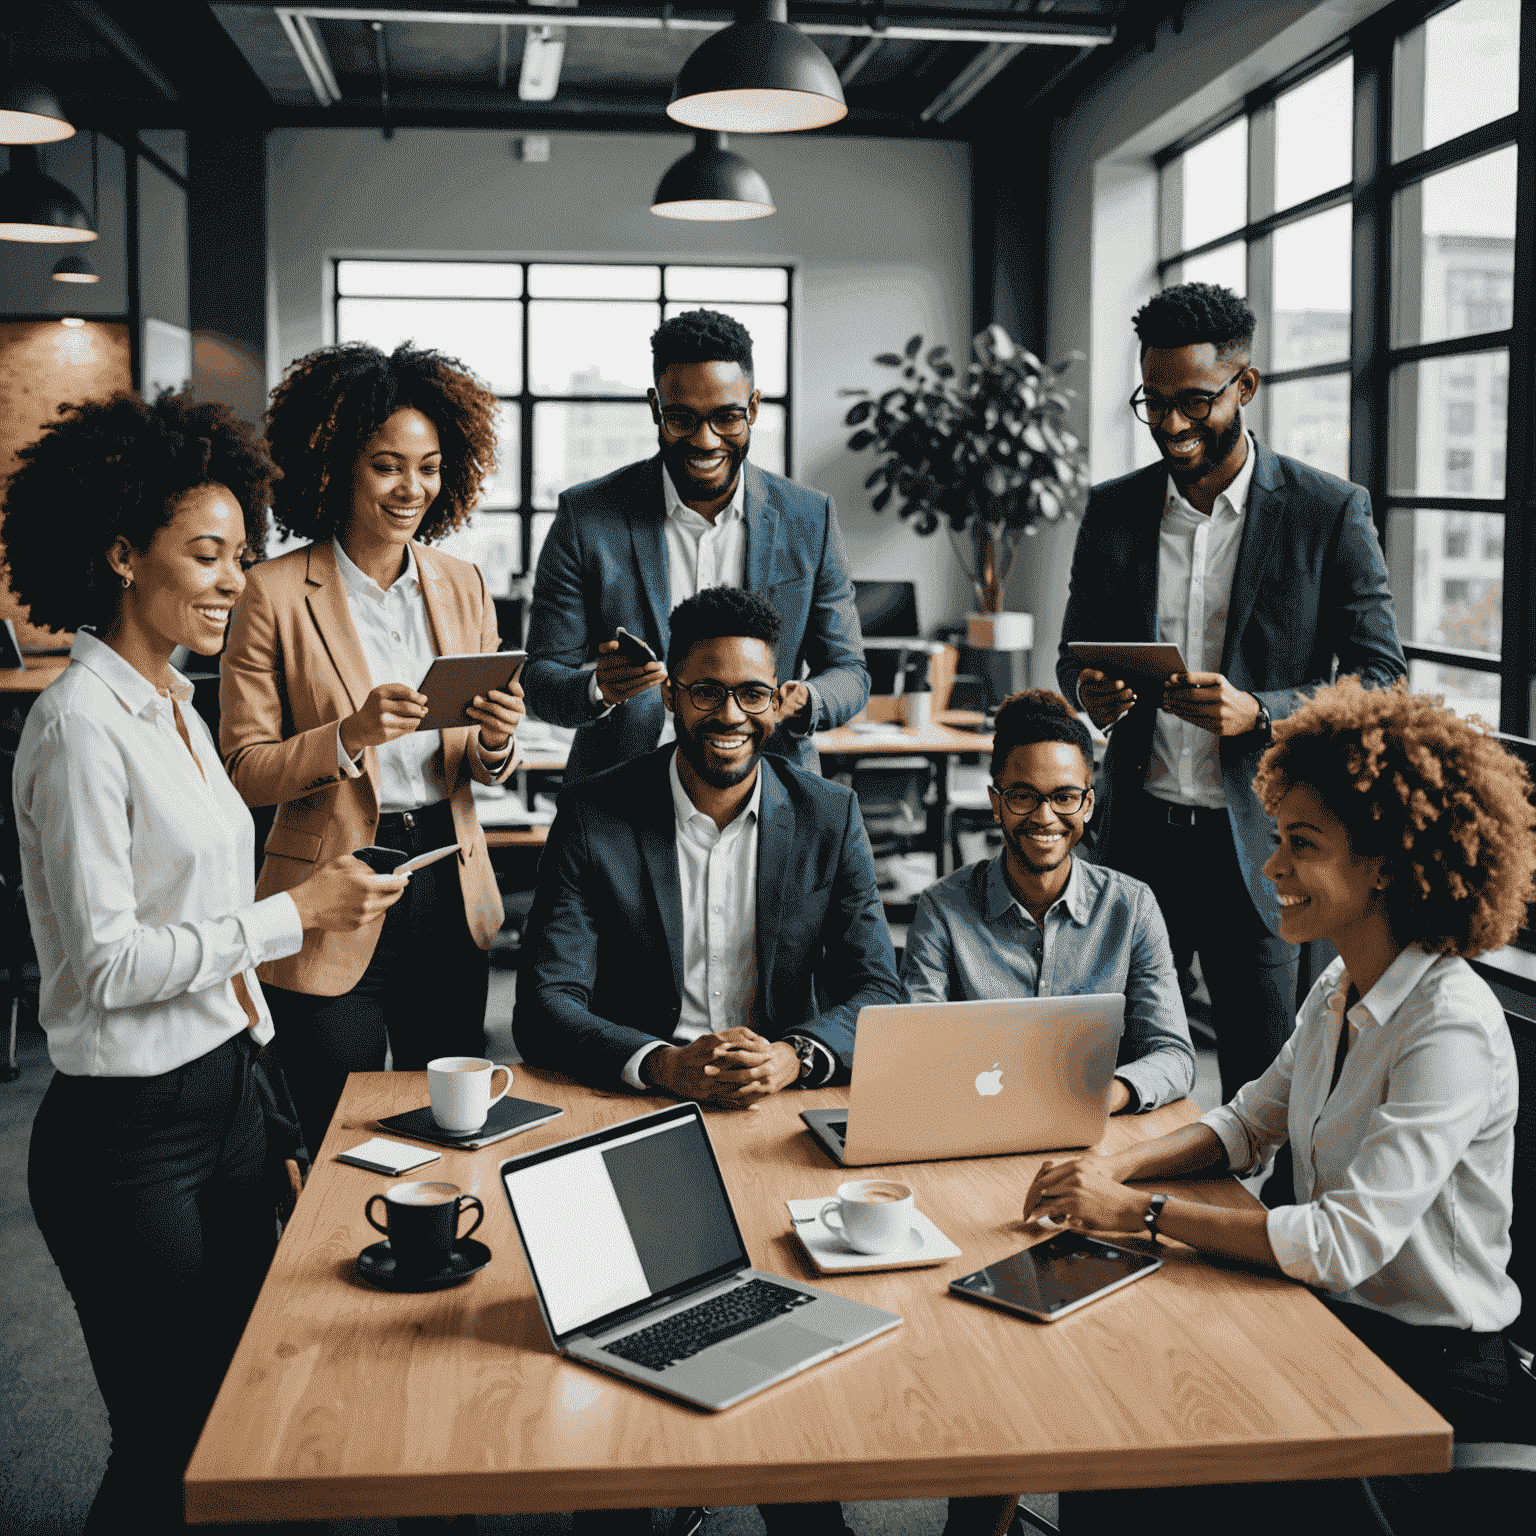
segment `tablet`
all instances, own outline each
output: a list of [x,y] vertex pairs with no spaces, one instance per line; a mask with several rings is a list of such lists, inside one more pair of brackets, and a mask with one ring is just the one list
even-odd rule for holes
[[444,656],[436,657],[416,689],[428,698],[427,714],[418,725],[417,730],[438,730],[478,724],[465,711],[477,695],[487,696],[492,689],[503,689],[516,678],[527,658],[527,652],[515,651]]
[[952,1293],[1046,1322],[1052,1322],[1162,1267],[1162,1259],[1138,1246],[1128,1247],[1100,1240],[1069,1230],[1035,1246],[949,1283]]
[[1163,680],[1188,670],[1176,644],[1140,642],[1074,642],[1068,644],[1085,669],[1101,670],[1111,679],[1119,677],[1136,677]]

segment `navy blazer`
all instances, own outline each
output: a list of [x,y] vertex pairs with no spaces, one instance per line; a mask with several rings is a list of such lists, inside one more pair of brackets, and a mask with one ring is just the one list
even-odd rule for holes
[[[513,1025],[517,1050],[529,1064],[552,1067],[593,1086],[613,1087],[633,1053],[655,1039],[671,1040],[680,1014],[683,985],[682,907],[668,747],[564,790],[540,865]],[[852,791],[766,756],[762,760],[757,879],[757,992],[752,1027],[769,1040],[800,1032],[825,1044],[839,1061],[838,1081],[849,1081],[857,1016],[862,1006],[903,1001],[867,837]]]
[[[1395,628],[1387,571],[1365,489],[1258,445],[1232,589],[1219,671],[1236,687],[1262,699],[1275,722],[1287,717],[1334,675],[1357,674],[1366,686],[1387,686],[1407,669]],[[1168,472],[1160,462],[1093,489],[1076,542],[1057,667],[1060,689],[1073,701],[1082,664],[1068,648],[1070,641],[1156,641],[1157,635],[1159,543]],[[1096,862],[1124,869],[1146,804],[1142,790],[1150,760],[1158,691],[1143,688],[1137,703],[1111,730],[1097,815]],[[1272,852],[1273,825],[1251,789],[1264,744],[1258,731],[1220,741],[1222,780],[1243,879],[1257,910],[1274,934],[1279,932],[1279,896],[1260,871]]]
[[[527,640],[529,659],[522,678],[529,710],[549,723],[578,729],[569,757],[566,785],[655,748],[666,716],[659,690],[651,689],[597,719],[589,695],[591,665],[618,625],[645,639],[664,661],[669,640],[670,589],[660,455],[565,491],[538,561]],[[743,587],[762,593],[781,614],[778,680],[799,680],[803,661],[820,698],[812,731],[840,726],[865,706],[870,686],[847,560],[830,498],[747,463],[743,464],[746,549]],[[766,748],[814,772],[818,762],[809,735],[797,738],[781,726]]]

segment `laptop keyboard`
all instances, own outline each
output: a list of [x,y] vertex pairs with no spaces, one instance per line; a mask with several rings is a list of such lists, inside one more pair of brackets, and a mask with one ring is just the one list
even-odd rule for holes
[[756,1278],[750,1282],[602,1347],[605,1351],[658,1372],[695,1355],[706,1348],[818,1299],[815,1295]]

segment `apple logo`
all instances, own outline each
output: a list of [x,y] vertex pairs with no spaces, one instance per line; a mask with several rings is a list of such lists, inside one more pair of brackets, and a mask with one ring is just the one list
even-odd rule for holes
[[998,1063],[994,1063],[993,1068],[989,1071],[985,1071],[977,1075],[974,1081],[976,1092],[982,1096],[994,1096],[1000,1094],[1002,1090],[1002,1074]]

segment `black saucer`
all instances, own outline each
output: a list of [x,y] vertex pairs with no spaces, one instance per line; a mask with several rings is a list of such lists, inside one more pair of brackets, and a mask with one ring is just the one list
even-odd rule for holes
[[492,1254],[482,1243],[466,1237],[459,1240],[446,1267],[432,1274],[402,1276],[397,1273],[395,1260],[387,1240],[370,1245],[359,1254],[357,1261],[358,1274],[379,1288],[399,1292],[428,1292],[453,1286],[474,1275],[489,1264]]

